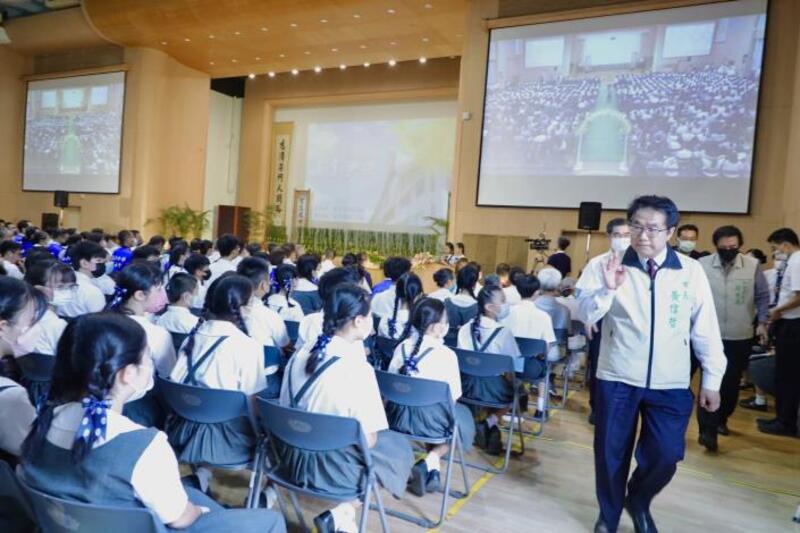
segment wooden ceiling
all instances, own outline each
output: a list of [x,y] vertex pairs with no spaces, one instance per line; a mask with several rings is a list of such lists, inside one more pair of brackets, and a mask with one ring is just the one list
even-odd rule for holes
[[108,40],[124,46],[140,46],[161,49],[188,66],[207,72],[214,78],[311,69],[384,63],[388,62],[461,55],[467,0],[131,0],[83,0],[83,9],[94,28]]

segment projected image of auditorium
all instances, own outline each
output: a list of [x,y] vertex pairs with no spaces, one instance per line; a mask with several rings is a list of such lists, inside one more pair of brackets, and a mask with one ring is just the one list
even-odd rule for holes
[[489,51],[481,165],[481,176],[627,176],[641,178],[674,178],[750,180],[766,16],[762,13],[707,19],[681,20],[680,9],[625,18],[623,28],[617,16],[610,25],[602,19],[572,23],[573,32],[566,33],[569,22],[494,30]]

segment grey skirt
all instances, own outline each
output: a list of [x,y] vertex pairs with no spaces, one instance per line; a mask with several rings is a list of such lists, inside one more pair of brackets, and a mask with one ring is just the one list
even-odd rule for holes
[[[387,402],[386,407],[387,418],[391,429],[398,432],[431,438],[450,436],[451,420],[448,406],[441,404],[425,407],[410,407]],[[457,403],[454,407],[455,422],[459,430],[462,445],[465,450],[471,449],[476,431],[474,419],[472,414],[468,407]]]
[[[362,490],[366,482],[364,467],[359,450],[352,448],[328,452],[320,452],[289,447],[273,436],[273,442],[280,476],[301,487],[324,492],[336,496],[345,496]],[[377,481],[398,499],[403,495],[414,461],[414,456],[409,441],[405,436],[387,430],[377,433],[377,443],[370,450]]]
[[478,377],[462,374],[461,377],[462,383],[463,397],[469,399],[490,403],[507,404],[511,403],[513,399],[513,387],[511,383],[502,376]]
[[168,420],[166,431],[169,442],[175,451],[179,462],[188,464],[201,465],[210,465],[222,467],[232,467],[247,464],[253,459],[256,440],[250,420],[244,416],[224,423],[210,424],[192,422],[177,416],[173,416]]

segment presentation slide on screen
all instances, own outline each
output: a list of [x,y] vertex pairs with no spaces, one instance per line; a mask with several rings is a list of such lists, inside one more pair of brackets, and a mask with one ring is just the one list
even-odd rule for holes
[[309,189],[311,193],[310,225],[314,226],[385,231],[418,231],[431,225],[425,217],[446,218],[449,186],[452,177],[457,111],[455,101],[441,101],[335,107],[281,109],[277,111],[275,121],[294,123],[289,170],[289,189]]
[[606,208],[623,208],[635,195],[653,193],[671,196],[683,211],[744,213],[748,210],[766,22],[767,0],[742,0],[701,6],[500,29],[491,31],[483,121],[478,205],[578,208],[580,201],[601,201]]
[[118,193],[125,80],[125,72],[90,75],[28,82],[25,128],[23,189],[31,191],[47,191],[60,190],[91,193]]

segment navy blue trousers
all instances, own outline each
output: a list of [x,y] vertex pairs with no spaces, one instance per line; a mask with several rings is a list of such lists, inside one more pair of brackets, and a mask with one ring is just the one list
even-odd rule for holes
[[[595,431],[594,444],[596,479],[596,490],[601,516],[611,532],[616,531],[627,495],[633,508],[648,509],[653,498],[672,480],[678,462],[683,459],[685,450],[685,434],[693,406],[693,393],[688,389],[654,390],[631,386],[621,382],[596,379],[595,384]],[[637,468],[628,480],[634,445]],[[640,418],[641,424],[637,442],[636,435]]]

